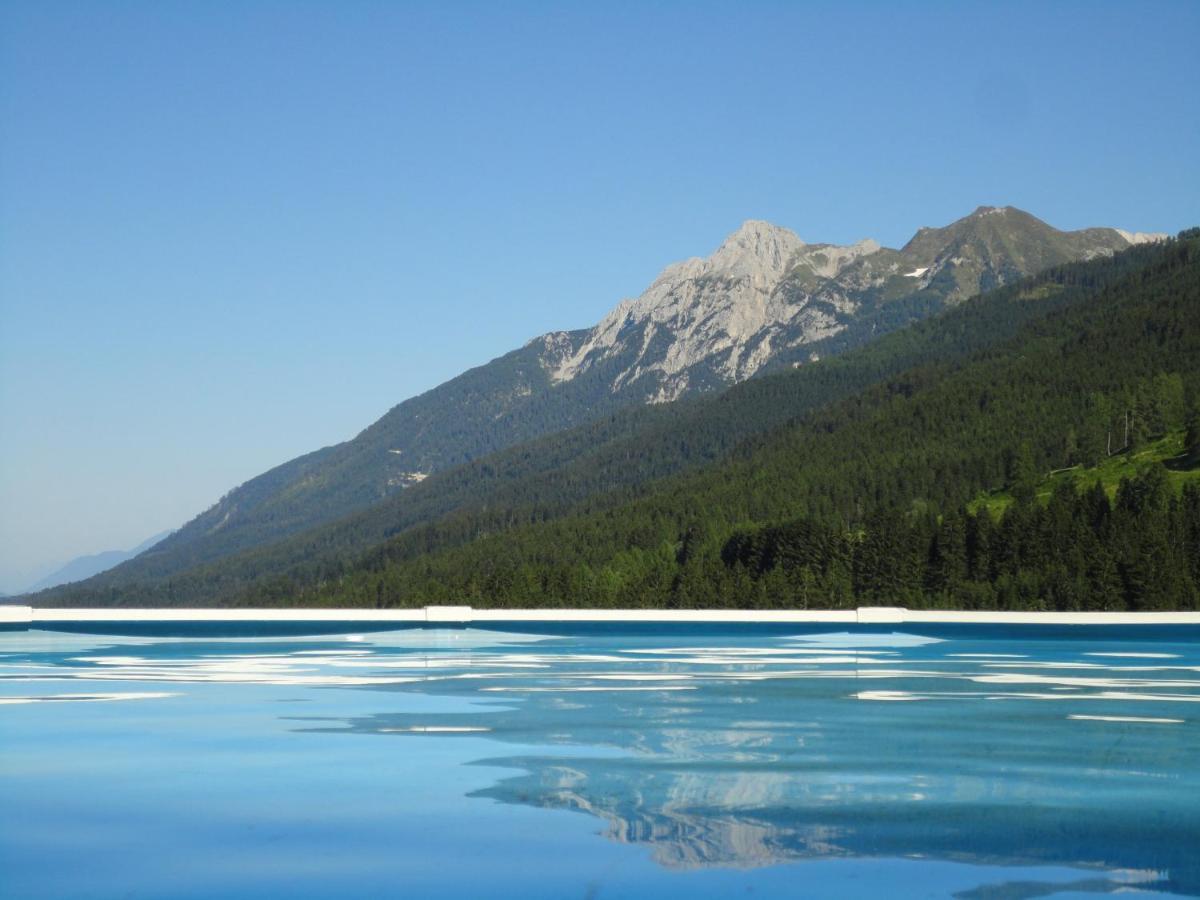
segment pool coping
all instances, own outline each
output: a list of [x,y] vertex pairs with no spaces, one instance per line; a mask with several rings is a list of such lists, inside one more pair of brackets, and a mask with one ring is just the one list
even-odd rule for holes
[[28,606],[0,605],[0,624],[10,626],[71,623],[188,622],[240,623],[265,622],[318,623],[436,624],[459,625],[490,622],[719,624],[724,623],[768,624],[801,623],[887,624],[1070,625],[1200,625],[1200,612],[1063,612],[912,610],[900,607],[862,607],[844,610],[780,610],[538,609],[477,609],[467,606],[433,606],[405,609],[315,608],[252,609],[248,608],[37,608]]

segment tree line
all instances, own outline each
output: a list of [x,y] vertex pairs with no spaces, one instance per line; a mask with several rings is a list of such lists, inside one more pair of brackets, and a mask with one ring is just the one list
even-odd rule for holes
[[738,531],[722,547],[721,560],[743,592],[755,601],[770,606],[898,604],[910,607],[1071,611],[1131,611],[1197,609],[1200,600],[1200,485],[1188,484],[1179,492],[1172,489],[1162,465],[1154,464],[1121,483],[1112,503],[1099,481],[1079,492],[1071,481],[1060,482],[1045,505],[1025,495],[996,518],[985,508],[972,515],[965,507],[940,517],[892,511],[873,514],[858,530],[848,531],[804,518],[773,526]]

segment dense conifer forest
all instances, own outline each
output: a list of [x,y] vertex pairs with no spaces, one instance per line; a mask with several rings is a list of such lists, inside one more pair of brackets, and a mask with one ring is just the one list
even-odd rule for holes
[[[848,607],[867,604],[1016,609],[1196,609],[1200,549],[1200,231],[1161,245],[1137,247],[1109,258],[1062,266],[975,299],[844,356],[752,381],[715,396],[620,414],[480,460],[431,479],[372,509],[301,536],[155,582],[60,592],[54,600],[67,604],[184,604],[412,606],[447,603],[481,606]],[[1146,450],[1170,446],[1171,456]]]

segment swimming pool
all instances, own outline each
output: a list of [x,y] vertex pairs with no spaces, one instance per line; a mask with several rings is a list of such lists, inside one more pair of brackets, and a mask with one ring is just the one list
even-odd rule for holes
[[593,629],[565,635],[467,627],[281,636],[108,635],[37,630],[0,632],[0,894],[6,897],[794,897],[1081,897],[1120,891],[1143,896],[1200,895],[1200,642],[1195,629],[1090,629],[1065,638],[1060,630],[830,627]]

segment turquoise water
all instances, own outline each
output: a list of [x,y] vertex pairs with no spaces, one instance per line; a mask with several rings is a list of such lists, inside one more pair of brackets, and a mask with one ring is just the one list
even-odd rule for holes
[[734,633],[585,634],[566,637],[464,629],[412,630],[302,637],[182,637],[0,631],[0,896],[17,898],[680,897],[955,897],[982,900],[1057,897],[1200,895],[1200,642],[1111,632],[1070,640],[1048,632]]

